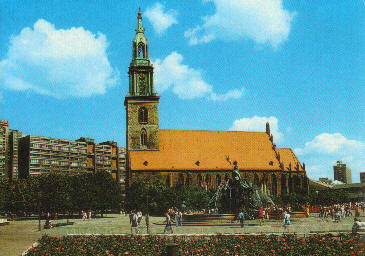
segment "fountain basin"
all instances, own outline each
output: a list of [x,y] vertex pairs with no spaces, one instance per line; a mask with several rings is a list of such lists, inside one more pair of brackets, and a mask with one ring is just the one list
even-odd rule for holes
[[202,222],[221,221],[231,221],[235,219],[236,215],[237,214],[186,214],[184,215],[183,216],[183,222]]

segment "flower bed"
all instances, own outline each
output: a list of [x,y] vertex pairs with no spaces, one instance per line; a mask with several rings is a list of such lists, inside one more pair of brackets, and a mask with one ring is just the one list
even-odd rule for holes
[[200,236],[131,236],[127,235],[89,236],[66,236],[61,238],[49,236],[44,236],[40,239],[37,247],[29,249],[26,256],[52,255],[74,256],[83,255],[98,256],[115,255],[147,255],[155,256],[158,255],[165,255],[167,244],[173,242],[178,245],[178,255],[220,255],[287,255],[364,255],[363,250],[364,246],[359,235],[345,234],[335,237],[329,235],[315,235],[303,237],[298,237],[294,235],[284,235],[280,236],[274,235],[230,235]]

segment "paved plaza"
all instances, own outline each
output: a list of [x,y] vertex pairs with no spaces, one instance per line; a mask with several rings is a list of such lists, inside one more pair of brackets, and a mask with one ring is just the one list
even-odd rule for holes
[[[56,236],[62,236],[72,234],[130,234],[131,230],[128,216],[114,214],[108,215],[104,218],[96,218],[84,221],[77,219],[70,220],[75,223],[72,225],[56,227],[51,229],[43,229],[44,220],[42,223],[42,231],[38,232],[38,220],[15,221],[8,225],[0,226],[0,251],[2,256],[9,255],[19,255],[28,248],[44,234]],[[174,234],[215,234],[220,233],[224,234],[263,233],[289,233],[307,234],[315,232],[351,232],[353,221],[353,217],[347,217],[338,223],[334,222],[329,218],[323,219],[316,216],[311,216],[308,218],[293,218],[289,230],[283,227],[281,220],[266,220],[264,224],[260,226],[258,220],[253,220],[245,221],[245,227],[241,228],[238,222],[225,222],[226,226],[210,225],[173,227]],[[165,217],[150,217],[150,221],[151,225],[150,230],[150,234],[163,234]],[[140,233],[143,234],[147,233],[146,226],[143,218],[140,228]],[[55,222],[56,223],[67,222],[63,219]],[[361,217],[364,218],[364,212]]]

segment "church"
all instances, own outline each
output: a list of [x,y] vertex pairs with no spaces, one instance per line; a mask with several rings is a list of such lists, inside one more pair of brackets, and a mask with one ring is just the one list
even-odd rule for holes
[[277,148],[270,132],[270,124],[266,123],[266,132],[227,131],[185,130],[164,130],[159,128],[159,102],[160,96],[154,91],[153,66],[149,58],[148,42],[144,32],[141,13],[139,9],[137,27],[132,49],[132,58],[129,68],[129,91],[125,97],[124,103],[126,111],[126,137],[127,159],[126,165],[127,181],[130,185],[134,178],[156,175],[163,178],[167,185],[172,186],[178,183],[206,188],[216,188],[224,181],[230,178],[235,161],[239,168],[241,177],[245,177],[266,193],[274,196],[292,192],[308,192],[308,179],[306,174],[305,165],[300,163],[291,148]]

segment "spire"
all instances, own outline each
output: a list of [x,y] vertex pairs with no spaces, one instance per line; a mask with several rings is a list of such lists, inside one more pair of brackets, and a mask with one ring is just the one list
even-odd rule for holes
[[137,33],[144,33],[144,29],[142,23],[142,19],[141,8],[139,8],[138,15],[137,17],[138,21],[136,32]]
[[266,132],[270,137],[270,126],[269,122],[266,122]]

